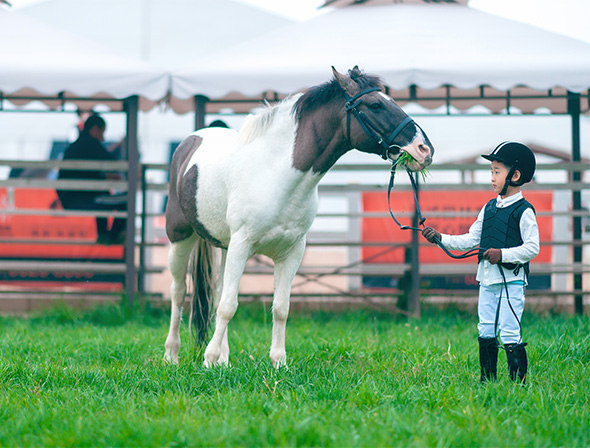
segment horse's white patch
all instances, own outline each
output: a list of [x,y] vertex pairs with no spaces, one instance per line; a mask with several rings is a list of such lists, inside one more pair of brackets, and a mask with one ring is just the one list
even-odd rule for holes
[[380,94],[385,100],[395,103],[395,101],[391,97],[387,95],[383,92],[379,92],[379,96]]

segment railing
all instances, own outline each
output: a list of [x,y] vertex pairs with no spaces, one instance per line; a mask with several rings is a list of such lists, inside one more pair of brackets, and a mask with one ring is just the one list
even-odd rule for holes
[[[320,208],[315,221],[330,219],[345,220],[347,231],[326,231],[313,227],[308,234],[307,253],[294,284],[292,296],[296,300],[346,300],[350,302],[374,303],[374,298],[382,298],[379,302],[391,308],[398,299],[409,296],[407,275],[411,272],[412,262],[408,257],[403,263],[368,264],[362,257],[362,250],[369,247],[392,247],[391,241],[363,241],[360,237],[360,222],[367,218],[389,218],[389,212],[367,212],[360,209],[361,193],[387,190],[388,168],[385,164],[365,165],[339,165],[335,166],[331,171],[350,172],[379,173],[380,182],[347,184],[336,183],[327,176],[319,186]],[[569,252],[573,246],[587,247],[590,242],[582,240],[574,241],[569,235],[566,241],[553,239],[542,241],[542,245],[558,248],[565,258],[561,259],[557,255],[550,263],[534,263],[534,274],[551,276],[553,286],[551,290],[543,289],[531,289],[526,292],[528,297],[546,298],[588,296],[590,288],[573,289],[570,285],[573,276],[580,276],[590,273],[590,264],[573,260]],[[273,295],[272,262],[264,257],[255,257],[248,263],[240,291],[243,297],[267,300]],[[159,201],[148,201],[151,195],[166,195],[167,183],[150,180],[148,172],[166,170],[166,165],[144,165],[143,188],[145,192],[142,222],[146,223],[161,217],[162,207],[149,207]],[[458,264],[450,262],[442,264],[421,263],[419,269],[422,276],[441,275],[474,277],[476,269],[474,264]],[[547,182],[528,184],[525,191],[551,191],[562,195],[574,191],[589,191],[590,183],[581,182]],[[489,172],[489,166],[473,164],[443,164],[430,167],[434,179],[437,172],[453,172],[459,179],[474,178],[477,171]],[[573,219],[590,219],[588,210],[553,209],[536,213],[538,217],[552,218],[554,226],[572,223]],[[488,183],[443,183],[435,180],[420,185],[420,191],[436,191],[443,189],[451,192],[460,190],[491,191]],[[459,297],[477,295],[473,290],[423,288],[419,289],[421,297]],[[581,170],[580,163],[538,164],[537,171],[556,171],[569,178],[572,172]],[[160,243],[165,240],[163,229],[154,229],[147,225],[142,239],[145,250],[140,259],[151,259],[148,233]],[[362,280],[367,277],[395,278],[397,285],[386,290],[364,287]],[[459,212],[439,211],[426,213],[427,219],[467,217],[475,220],[479,208],[474,212]],[[348,204],[345,211],[322,210],[321,200],[329,197],[341,198]],[[409,191],[411,185],[400,176],[400,183],[395,186],[395,191]],[[318,262],[330,250],[337,252],[328,262]],[[144,289],[150,290],[149,276],[143,273]],[[408,251],[411,243],[398,245],[397,251]],[[398,209],[393,212],[400,215],[404,210]],[[426,247],[428,243],[419,242],[420,247]],[[160,252],[159,259],[166,254]]]
[[[388,241],[366,241],[361,238],[361,222],[368,218],[387,218],[390,213],[362,211],[361,195],[366,192],[386,192],[389,168],[384,164],[366,165],[337,164],[331,172],[368,174],[373,173],[380,181],[346,184],[327,176],[320,185],[320,209],[315,222],[337,222],[326,230],[315,224],[309,233],[307,253],[294,284],[293,297],[295,301],[344,301],[395,307],[399,297],[408,297],[409,276],[412,269],[412,260],[405,256],[403,262],[372,264],[363,259],[363,250],[373,247],[386,247],[393,251],[409,252],[412,243],[399,244],[396,248]],[[140,202],[135,241],[138,256],[137,261],[138,290],[141,295],[168,297],[169,280],[166,263],[166,241],[163,223],[164,202],[167,192],[167,164],[142,164],[140,179]],[[589,296],[588,281],[582,289],[571,288],[573,276],[586,276],[590,271],[589,263],[572,259],[572,247],[587,247],[590,242],[563,235],[561,240],[552,238],[541,243],[559,249],[563,256],[548,263],[535,263],[534,272],[552,276],[552,290],[528,290],[527,297],[558,297]],[[490,191],[489,183],[461,182],[474,180],[480,171],[488,171],[490,166],[471,164],[439,164],[431,167],[432,179],[419,187],[421,192],[444,190],[451,192],[462,190]],[[254,257],[248,264],[241,290],[242,296],[266,300],[272,296],[272,263],[263,257]],[[0,261],[0,271],[21,266],[31,270],[127,272],[129,260],[118,263],[60,262]],[[127,190],[126,182],[29,179],[0,180],[0,187],[95,190],[100,189]],[[127,171],[126,162],[22,161],[0,160],[0,165],[16,168],[67,168],[115,171]],[[127,212],[107,212],[56,210],[11,210],[1,207],[0,217],[13,214],[44,216],[95,216],[127,217]],[[425,277],[436,274],[474,277],[475,264],[458,264],[450,262],[442,264],[422,263],[419,267],[420,274]],[[590,213],[586,210],[570,210],[561,203],[561,208],[537,212],[538,217],[550,217],[556,226],[559,220],[567,227],[575,220],[587,221],[590,227]],[[571,182],[546,182],[527,185],[526,191],[549,190],[562,195],[572,191],[589,192],[590,186],[586,181]],[[419,292],[422,297],[453,297],[474,296],[474,290],[423,288]],[[537,171],[556,171],[570,180],[572,174],[588,168],[574,163],[538,165]],[[474,220],[478,212],[440,211],[424,213],[428,219],[466,217]],[[362,283],[366,277],[395,279],[387,289],[370,288]],[[322,206],[322,201],[335,198],[345,205],[336,211]],[[410,186],[401,175],[394,191],[410,191]],[[457,180],[453,183],[441,181],[441,172]],[[393,204],[395,215],[405,213],[399,204]],[[50,244],[55,241],[35,239],[35,244]],[[14,244],[10,239],[0,237],[0,244]],[[556,285],[555,279],[559,279],[560,286]],[[420,242],[420,248],[428,244]]]

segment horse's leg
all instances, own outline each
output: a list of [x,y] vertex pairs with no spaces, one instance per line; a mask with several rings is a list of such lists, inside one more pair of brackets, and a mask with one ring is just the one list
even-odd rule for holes
[[[227,250],[222,250],[221,260],[221,264],[219,277],[215,294],[214,310],[217,310],[221,297],[223,284],[224,272],[226,263],[227,255]],[[217,363],[228,365],[229,363],[229,353],[228,334],[227,327],[222,340],[220,356]]]
[[273,300],[273,325],[271,346],[269,355],[273,366],[277,368],[286,365],[285,334],[286,330],[286,323],[289,311],[289,306],[292,282],[301,263],[305,249],[305,238],[302,238],[284,258],[275,260],[274,275],[274,284],[275,288]]
[[182,309],[186,293],[186,277],[188,264],[196,239],[196,235],[192,236],[179,242],[171,244],[169,252],[169,267],[173,278],[171,286],[171,317],[169,333],[165,343],[165,354],[164,359],[170,362],[177,363],[180,344],[180,324]]
[[227,252],[223,280],[222,293],[216,313],[215,326],[214,334],[205,351],[204,358],[204,363],[207,368],[215,364],[220,364],[223,360],[226,365],[228,361],[221,358],[223,344],[227,342],[227,328],[229,321],[233,318],[238,306],[238,293],[239,283],[247,261],[250,256],[250,248],[245,235],[240,234],[236,234],[232,236]]

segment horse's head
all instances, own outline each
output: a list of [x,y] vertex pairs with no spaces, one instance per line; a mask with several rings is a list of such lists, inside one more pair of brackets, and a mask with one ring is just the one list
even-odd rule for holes
[[431,164],[434,152],[434,148],[424,132],[395,102],[392,98],[383,93],[383,86],[378,77],[364,74],[356,65],[347,75],[339,73],[333,66],[334,77],[346,95],[346,116],[344,120],[345,133],[349,143],[352,147],[363,152],[378,154],[385,159],[395,160],[402,152],[406,152],[414,158],[407,166],[413,171],[419,171]]

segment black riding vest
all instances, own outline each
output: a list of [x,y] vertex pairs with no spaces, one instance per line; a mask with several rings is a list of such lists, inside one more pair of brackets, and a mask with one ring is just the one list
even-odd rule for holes
[[[496,205],[496,199],[494,198],[485,205],[480,244],[481,249],[478,255],[479,262],[483,259],[483,253],[490,248],[507,248],[520,246],[523,242],[520,232],[520,220],[523,213],[529,207],[535,212],[534,207],[527,201],[523,198],[512,204],[507,207],[499,208]],[[501,263],[502,267],[513,270],[515,275],[517,275],[521,267],[524,267],[527,277],[529,272],[529,264],[528,262],[523,265],[512,263]]]

